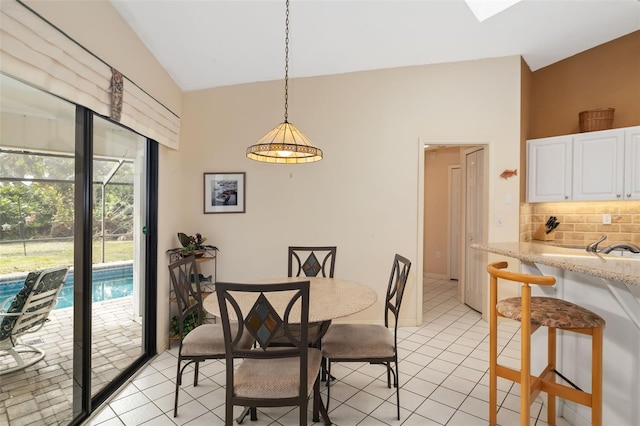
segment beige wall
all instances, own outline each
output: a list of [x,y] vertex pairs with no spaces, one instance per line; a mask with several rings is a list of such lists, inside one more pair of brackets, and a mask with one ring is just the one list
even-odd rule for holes
[[[282,82],[257,83],[184,93],[181,149],[179,155],[181,174],[174,178],[180,180],[181,219],[171,231],[202,232],[221,248],[219,278],[223,280],[247,280],[286,274],[286,247],[291,244],[334,244],[338,246],[336,275],[373,285],[383,297],[393,254],[402,253],[414,262],[402,315],[404,323],[415,324],[421,313],[422,300],[417,278],[422,271],[422,241],[419,193],[423,188],[420,174],[423,152],[418,140],[481,141],[489,146],[488,193],[495,199],[504,200],[504,191],[510,192],[518,199],[518,180],[499,179],[500,171],[513,166],[511,158],[519,158],[519,109],[520,61],[519,56],[486,60],[382,70],[291,80],[290,87],[289,118],[324,150],[325,157],[321,162],[307,165],[273,165],[253,162],[245,158],[245,148],[282,120]],[[247,172],[246,214],[202,215],[202,172]],[[488,212],[491,217],[499,211],[505,218],[505,226],[497,229],[489,225],[490,240],[518,241],[518,207],[516,203],[489,203]],[[382,304],[380,300],[376,306],[354,317],[352,321],[381,321]]]

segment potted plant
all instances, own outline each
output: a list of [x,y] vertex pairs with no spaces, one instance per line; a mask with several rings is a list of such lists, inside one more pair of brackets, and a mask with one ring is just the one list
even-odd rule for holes
[[184,258],[193,254],[197,257],[201,257],[210,251],[215,253],[219,249],[212,245],[204,244],[206,237],[203,237],[199,232],[194,235],[188,235],[182,232],[178,232],[177,234],[181,247],[168,250],[168,254],[172,255],[178,253]]
[[[183,337],[187,335],[191,331],[199,325],[199,319],[198,312],[192,312],[184,318],[183,327]],[[180,338],[180,321],[178,316],[173,316],[170,322],[170,329],[172,336]]]

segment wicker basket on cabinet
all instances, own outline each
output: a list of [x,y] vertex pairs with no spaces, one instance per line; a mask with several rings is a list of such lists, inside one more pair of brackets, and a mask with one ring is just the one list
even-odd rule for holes
[[613,121],[615,109],[613,108],[603,108],[599,109],[596,109],[579,112],[579,124],[580,132],[586,132],[611,129],[613,126]]

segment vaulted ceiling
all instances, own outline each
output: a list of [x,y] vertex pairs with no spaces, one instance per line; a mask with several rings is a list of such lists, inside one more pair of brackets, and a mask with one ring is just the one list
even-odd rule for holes
[[[514,55],[521,55],[534,71],[591,48],[640,29],[640,0],[524,0],[481,22],[474,15],[464,0],[341,0],[292,0],[290,8],[290,77],[304,77],[375,69],[448,62]],[[111,0],[115,7],[181,88],[184,91],[284,78],[285,1],[151,0]]]

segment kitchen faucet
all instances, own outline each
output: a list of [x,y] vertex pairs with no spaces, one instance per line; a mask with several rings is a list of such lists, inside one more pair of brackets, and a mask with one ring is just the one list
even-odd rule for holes
[[640,247],[637,246],[631,243],[615,243],[607,247],[598,250],[598,244],[605,240],[608,236],[604,235],[597,241],[591,243],[586,247],[586,251],[590,252],[607,254],[614,250],[625,250],[629,251],[633,253],[640,253]]
[[586,251],[588,252],[592,252],[596,253],[598,250],[598,244],[607,239],[607,236],[606,235],[602,235],[602,237],[596,241],[591,243],[588,246],[587,244]]
[[630,243],[615,243],[611,245],[600,250],[600,254],[601,253],[607,254],[614,250],[618,249],[619,250],[627,250],[633,253],[640,253],[640,247]]

